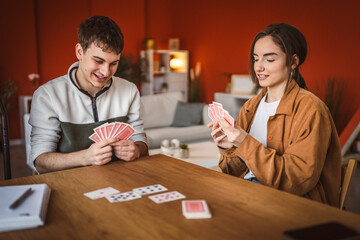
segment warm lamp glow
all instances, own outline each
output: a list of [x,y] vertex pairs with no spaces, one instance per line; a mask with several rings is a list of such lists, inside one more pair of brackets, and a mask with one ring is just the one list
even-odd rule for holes
[[183,67],[184,63],[183,60],[177,58],[173,58],[172,60],[171,58],[169,65],[170,63],[170,67],[173,69],[178,69],[182,67]]

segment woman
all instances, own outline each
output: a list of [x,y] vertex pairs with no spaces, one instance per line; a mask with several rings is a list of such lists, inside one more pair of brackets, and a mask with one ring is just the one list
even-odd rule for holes
[[252,80],[264,89],[259,94],[245,103],[240,112],[234,127],[228,124],[224,119],[220,119],[218,123],[211,123],[207,126],[213,130],[211,134],[221,153],[219,165],[223,172],[305,197],[338,207],[339,201],[341,170],[341,150],[336,129],[328,109],[322,101],[307,90],[305,82],[299,72],[299,67],[305,60],[307,53],[307,45],[305,37],[297,28],[288,24],[281,23],[270,25],[261,32],[257,34],[252,44],[250,54],[250,69]]

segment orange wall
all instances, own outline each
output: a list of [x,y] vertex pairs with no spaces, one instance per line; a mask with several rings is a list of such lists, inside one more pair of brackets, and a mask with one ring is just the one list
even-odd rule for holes
[[157,49],[168,49],[168,42],[169,38],[174,37],[173,33],[177,30],[172,28],[172,24],[173,20],[172,21],[171,2],[173,1],[165,0],[145,0],[147,10],[145,14],[145,22],[146,26],[145,31],[145,36],[153,38],[156,40]]
[[360,8],[360,1],[355,0],[339,1],[335,0],[321,1],[315,1],[307,0],[296,3],[285,0],[270,1],[266,0],[248,1],[228,0],[224,1],[192,0],[172,1],[172,26],[183,42],[183,47],[191,52],[191,65],[194,66],[196,61],[201,61],[203,69],[201,79],[201,91],[204,101],[208,102],[212,101],[215,92],[224,92],[226,85],[220,76],[221,72],[248,74],[248,57],[250,45],[255,35],[271,23],[286,22],[297,26],[307,38],[309,50],[308,57],[300,70],[306,81],[310,90],[315,90],[316,86],[320,86],[323,81],[332,76],[342,78],[346,88],[346,92],[341,107],[341,120],[337,127],[340,133],[353,114],[360,105],[360,97],[354,97],[359,95],[360,85],[359,77],[357,73],[360,50],[360,31],[358,27],[360,23],[358,12]]
[[[125,37],[125,45],[124,54],[132,53],[135,57],[142,48],[143,37],[154,37],[159,48],[167,48],[169,37],[180,37],[182,49],[190,50],[190,63],[193,67],[196,61],[202,62],[201,89],[203,102],[213,101],[214,92],[224,92],[226,84],[220,76],[221,72],[248,73],[248,53],[251,42],[256,33],[271,23],[284,21],[296,25],[305,35],[309,43],[309,55],[301,70],[310,90],[330,76],[342,77],[347,89],[342,105],[342,120],[338,130],[342,129],[360,104],[359,98],[351,98],[357,95],[360,85],[357,72],[357,57],[360,53],[360,30],[354,27],[360,24],[357,11],[360,7],[360,2],[356,0],[339,1],[335,0],[323,1],[315,1],[305,0],[295,5],[291,2],[283,0],[273,1],[262,0],[250,1],[226,0],[222,1],[196,0],[131,0],[76,0],[4,0],[1,5],[0,28],[2,35],[0,47],[0,85],[7,79],[13,79],[19,88],[17,95],[26,95],[32,94],[32,87],[26,75],[33,72],[39,72],[43,83],[66,73],[69,65],[75,61],[74,49],[77,39],[76,33],[79,23],[86,18],[95,14],[107,15],[115,20],[123,30]],[[17,139],[21,136],[19,128],[20,121],[18,110],[17,96],[13,100],[13,107],[9,110],[10,138]]]
[[68,67],[77,60],[75,56],[75,49],[74,47],[77,42],[77,28],[83,19],[89,17],[91,13],[89,1],[87,0],[79,0],[75,1],[69,0],[57,1],[37,0],[35,5],[37,14],[37,38],[39,49],[39,71],[41,84],[45,83],[50,80],[63,75],[67,73]]
[[24,94],[28,94],[32,93],[32,84],[27,78],[28,73],[38,72],[38,67],[36,41],[34,10],[33,1],[11,0],[1,4],[0,11],[0,30],[1,34],[0,43],[0,87],[8,80],[13,80],[18,88],[16,96],[13,96],[11,100],[12,105],[8,113],[10,132],[10,139],[16,139],[20,138],[20,126],[18,110],[18,100],[17,96],[19,93]]
[[69,66],[76,61],[74,46],[77,42],[77,29],[80,22],[92,15],[107,15],[117,22],[125,35],[125,45],[124,54],[132,53],[136,57],[142,47],[142,41],[145,36],[145,0],[139,0],[126,1],[108,0],[97,1],[93,0],[59,0],[55,1],[41,0],[8,0],[1,4],[0,29],[2,33],[0,48],[1,59],[0,71],[1,87],[7,78],[14,80],[19,89],[12,99],[12,107],[8,113],[9,117],[10,139],[17,139],[21,138],[19,110],[17,99],[19,95],[32,95],[33,90],[31,83],[27,78],[28,73],[40,73],[40,84],[44,83],[59,76],[66,74]]

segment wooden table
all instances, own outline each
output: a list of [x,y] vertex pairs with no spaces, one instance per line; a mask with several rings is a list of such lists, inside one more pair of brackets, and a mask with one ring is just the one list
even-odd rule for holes
[[[113,162],[104,166],[95,166],[72,169],[40,175],[1,181],[0,186],[8,185],[46,183],[52,190],[45,226],[37,228],[10,232],[0,233],[0,239],[157,239],[281,239],[283,231],[331,221],[337,221],[360,231],[360,215],[348,212],[297,196],[211,170],[162,155],[155,155],[130,162]],[[84,196],[83,193],[110,186],[124,192],[134,188],[158,183],[167,187],[169,191],[176,190],[185,195],[189,200],[200,199],[205,199],[210,207],[213,217],[209,219],[188,220],[182,215],[181,200],[159,204],[154,203],[146,196],[129,202],[111,203],[104,199],[92,200]]]

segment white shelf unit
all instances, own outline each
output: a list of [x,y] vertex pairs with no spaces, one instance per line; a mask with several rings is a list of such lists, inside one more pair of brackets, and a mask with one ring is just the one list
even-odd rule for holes
[[25,136],[24,119],[24,115],[30,113],[30,109],[31,105],[32,96],[21,96],[23,95],[19,96],[19,107],[20,125],[20,129],[22,142],[25,142]]
[[[141,90],[141,95],[149,95],[166,92],[181,91],[183,94],[184,100],[187,101],[188,97],[188,88],[189,66],[189,56],[188,51],[184,50],[144,50],[140,52],[140,56],[147,59],[148,66],[146,75],[147,81],[142,83]],[[170,66],[170,61],[174,58],[180,60],[181,66],[175,69]]]

